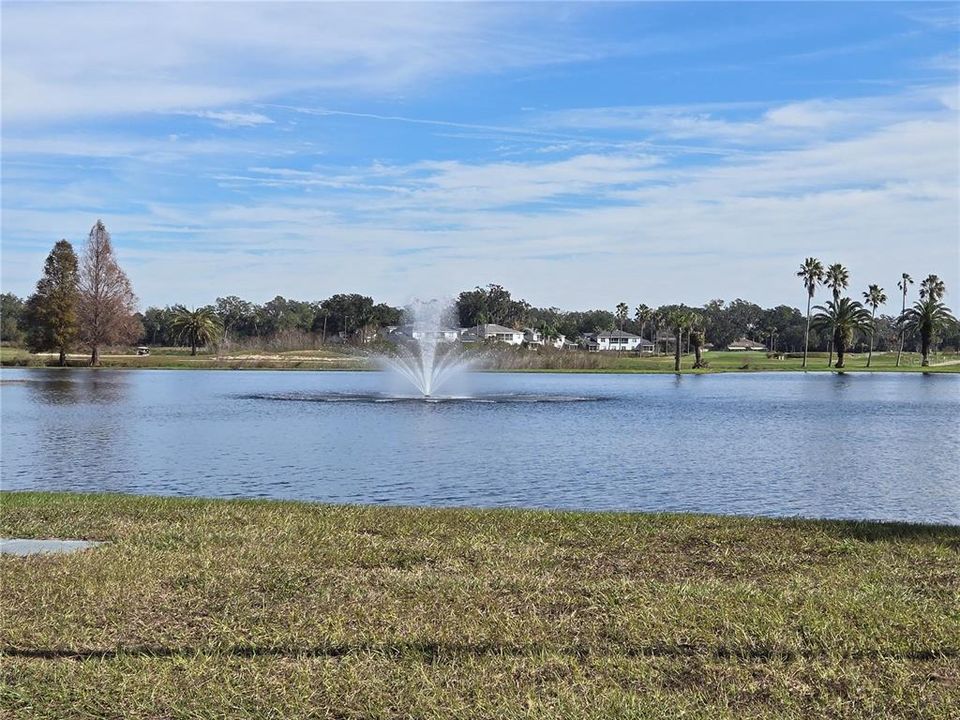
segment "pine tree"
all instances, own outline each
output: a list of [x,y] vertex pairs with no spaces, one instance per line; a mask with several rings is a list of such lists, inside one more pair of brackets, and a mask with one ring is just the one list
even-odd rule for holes
[[76,338],[78,327],[78,260],[71,244],[65,239],[57,242],[45,261],[43,275],[37,284],[35,293],[28,298],[25,309],[25,317],[27,328],[27,347],[34,352],[59,350],[59,364],[65,367],[67,354]]

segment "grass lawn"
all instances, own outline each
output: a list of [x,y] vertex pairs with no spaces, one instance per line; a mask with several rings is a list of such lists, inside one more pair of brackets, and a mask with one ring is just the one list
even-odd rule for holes
[[[900,369],[896,365],[896,352],[873,353],[870,369],[866,367],[868,353],[851,353],[845,357],[845,371],[909,371],[960,372],[960,356],[953,353],[930,357],[931,366],[925,368],[921,367],[921,357],[919,353],[904,353]],[[802,358],[786,358],[782,360],[767,357],[763,352],[723,352],[704,353],[704,359],[710,362],[706,372],[753,370],[786,370],[803,371]],[[828,358],[826,353],[817,353],[809,356],[806,371],[829,371],[833,369],[827,366]],[[692,365],[693,357],[685,357],[683,363],[687,369]],[[672,371],[672,358],[670,358],[670,368]],[[638,362],[645,361],[641,357]],[[656,358],[662,362],[663,358]]]
[[[681,365],[683,373],[745,372],[766,371],[804,371],[801,358],[768,358],[765,352],[744,352],[714,351],[702,355],[708,363],[708,368],[692,371],[694,355],[683,355]],[[845,358],[845,371],[960,372],[960,357],[953,352],[931,357],[931,366],[922,367],[920,353],[904,353],[900,367],[896,367],[896,352],[886,353],[874,353],[870,368],[866,368],[867,354],[848,354]],[[629,354],[604,353],[598,368],[576,368],[550,367],[549,361],[541,368],[533,367],[517,369],[536,371],[637,373],[674,373],[674,356],[647,356],[639,357]],[[815,372],[828,372],[836,369],[828,367],[828,353],[813,353],[808,359],[806,371]],[[589,358],[597,357],[595,352]]]
[[[116,368],[195,369],[297,369],[320,370],[347,370],[368,369],[364,357],[332,350],[307,350],[291,352],[241,353],[219,356],[203,353],[191,357],[189,349],[179,348],[153,348],[149,356],[138,356],[130,352],[122,353],[107,352],[101,355],[102,367]],[[56,366],[58,357],[54,354],[34,355],[21,348],[0,346],[0,365],[33,367]],[[71,367],[88,367],[90,354],[70,354],[67,361]]]
[[1,493],[0,535],[85,538],[110,541],[97,549],[69,556],[1,557],[0,715],[21,718],[678,718],[955,718],[960,702],[960,527],[728,518],[707,516],[408,509],[247,501],[208,501],[104,495]]
[[[360,370],[377,369],[364,356],[348,349],[306,350],[263,353],[242,353],[220,356],[202,353],[192,357],[185,348],[154,348],[149,356],[106,353],[102,355],[102,366],[118,368]],[[493,370],[602,373],[674,373],[674,360],[672,356],[638,357],[630,354],[569,352],[543,354],[515,351],[506,353],[498,360],[490,356],[487,363]],[[802,371],[802,360],[798,358],[768,358],[765,352],[739,352],[718,351],[703,354],[710,366],[703,370],[692,371],[693,355],[683,355],[681,371],[702,373],[768,371]],[[848,354],[845,369],[849,371],[960,372],[960,356],[952,352],[931,357],[931,367],[922,368],[919,353],[904,353],[901,368],[896,368],[896,352],[874,353],[871,368],[866,368],[867,354]],[[0,348],[0,365],[38,367],[56,363],[56,355],[33,355],[20,348],[4,346]],[[827,353],[813,353],[808,360],[807,371],[829,371]],[[90,356],[83,354],[69,355],[70,366],[87,367]]]

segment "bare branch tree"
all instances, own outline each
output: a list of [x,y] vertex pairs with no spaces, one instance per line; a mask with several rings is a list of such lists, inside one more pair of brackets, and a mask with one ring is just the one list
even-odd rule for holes
[[110,235],[102,221],[98,220],[91,230],[81,258],[79,274],[80,300],[79,304],[80,338],[91,351],[91,366],[100,365],[99,349],[106,345],[135,342],[139,333],[135,316],[137,301],[128,278],[117,262],[113,252]]

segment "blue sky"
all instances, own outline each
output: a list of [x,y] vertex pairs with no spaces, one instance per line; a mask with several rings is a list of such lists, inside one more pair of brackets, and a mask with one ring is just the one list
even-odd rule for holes
[[31,291],[50,246],[62,236],[80,244],[96,218],[103,217],[143,305],[183,302],[195,306],[231,293],[262,302],[278,294],[305,300],[356,290],[399,305],[414,296],[446,296],[477,284],[500,283],[535,304],[571,309],[743,297],[765,304],[803,304],[803,290],[792,274],[807,254],[849,266],[855,295],[876,281],[893,297],[900,272],[941,275],[954,295],[960,282],[957,4],[914,3],[327,4],[323,3],[2,3],[2,286],[23,296]]

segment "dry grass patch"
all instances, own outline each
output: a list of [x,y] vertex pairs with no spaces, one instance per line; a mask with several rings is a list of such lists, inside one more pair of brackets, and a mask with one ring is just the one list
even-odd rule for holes
[[409,509],[242,501],[184,500],[122,496],[3,493],[0,532],[23,537],[67,536],[109,541],[109,545],[67,557],[0,558],[0,640],[3,680],[0,708],[17,717],[272,717],[389,718],[677,717],[948,717],[960,703],[960,529],[951,527],[666,515]]

